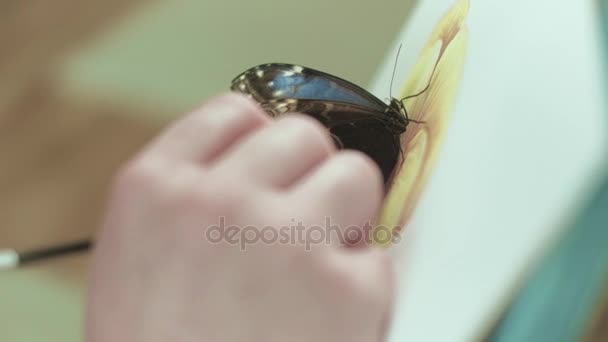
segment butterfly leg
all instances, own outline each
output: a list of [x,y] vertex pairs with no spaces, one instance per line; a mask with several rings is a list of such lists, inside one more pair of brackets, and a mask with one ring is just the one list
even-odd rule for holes
[[338,149],[344,149],[344,145],[338,136],[330,132],[330,134],[336,145]]
[[426,121],[422,121],[411,119],[409,117],[406,107],[403,102],[398,102],[402,112],[405,118],[406,122],[412,122],[420,124],[424,124],[425,122]]
[[414,98],[419,96],[426,92],[430,87],[437,67],[437,63],[436,63],[431,74],[428,82],[425,88],[421,91],[415,94],[407,96],[399,100],[402,102],[408,99]]
[[400,171],[403,166],[405,159],[403,148],[401,142],[400,144],[400,139],[397,139],[398,143],[399,142],[400,158],[401,161],[400,162],[399,169]]

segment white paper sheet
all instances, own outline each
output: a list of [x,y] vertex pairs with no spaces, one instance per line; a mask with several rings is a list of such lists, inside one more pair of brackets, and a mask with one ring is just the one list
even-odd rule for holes
[[[468,40],[464,73],[439,157],[413,217],[408,223],[403,242],[395,247],[399,256],[400,290],[390,341],[469,341],[478,338],[494,319],[531,264],[556,236],[592,183],[606,154],[606,116],[603,108],[600,39],[594,1],[471,0],[467,18]],[[422,0],[388,54],[371,87],[372,93],[386,99],[397,48],[400,42],[403,46],[396,76],[395,89],[404,81],[434,26],[456,0]]]

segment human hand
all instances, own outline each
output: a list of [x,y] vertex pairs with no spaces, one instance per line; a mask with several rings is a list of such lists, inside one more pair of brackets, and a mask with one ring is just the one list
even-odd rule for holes
[[194,112],[177,121],[123,168],[116,178],[104,223],[96,243],[87,308],[87,341],[139,341],[281,341],[382,341],[391,312],[393,284],[392,263],[384,251],[368,246],[349,247],[340,239],[306,248],[303,243],[257,243],[247,245],[210,241],[205,229],[218,224],[220,219],[235,227],[283,227],[302,221],[305,230],[314,225],[323,226],[326,217],[344,233],[345,227],[364,227],[379,208],[383,189],[381,173],[371,160],[358,152],[336,151],[325,129],[311,118],[295,114],[273,121],[253,102],[239,95],[231,94],[213,99]]

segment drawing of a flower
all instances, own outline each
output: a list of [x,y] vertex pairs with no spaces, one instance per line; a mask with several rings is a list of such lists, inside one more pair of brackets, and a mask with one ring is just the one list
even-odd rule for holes
[[[405,102],[410,119],[425,122],[421,124],[411,123],[401,138],[403,164],[399,160],[382,209],[376,221],[376,227],[385,227],[391,229],[393,234],[398,233],[407,222],[426,183],[438,155],[451,109],[462,74],[464,65],[467,39],[467,29],[464,22],[469,8],[469,0],[459,0],[439,22],[430,36],[402,89],[399,94],[399,98],[418,93],[426,87],[432,74],[431,86],[422,94]],[[387,244],[389,239],[382,238]]]

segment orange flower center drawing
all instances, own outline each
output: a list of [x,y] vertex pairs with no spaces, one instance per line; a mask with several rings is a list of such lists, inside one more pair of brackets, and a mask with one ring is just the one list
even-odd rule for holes
[[400,90],[398,99],[418,93],[426,87],[431,77],[430,87],[422,94],[405,102],[410,119],[425,122],[421,124],[411,123],[401,138],[403,154],[396,167],[384,205],[376,221],[376,227],[389,228],[391,236],[373,236],[378,244],[388,245],[407,222],[424,187],[437,157],[443,138],[451,109],[462,74],[465,59],[467,32],[464,22],[469,8],[469,0],[459,0],[438,23],[430,36],[408,78]]

